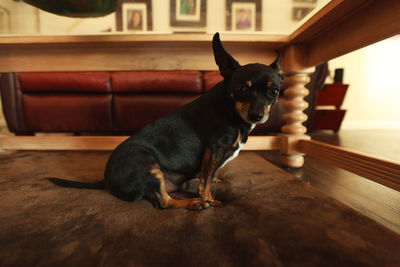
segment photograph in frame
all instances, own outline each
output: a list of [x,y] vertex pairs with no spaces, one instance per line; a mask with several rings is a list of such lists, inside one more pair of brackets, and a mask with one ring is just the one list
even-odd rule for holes
[[199,22],[200,20],[200,7],[201,1],[199,0],[176,0],[176,5],[175,9],[176,15],[176,20],[179,21],[188,21]]
[[256,19],[256,4],[254,3],[246,3],[238,2],[236,3],[232,3],[232,21],[231,23],[232,27],[232,31],[255,31],[256,29],[255,25]]
[[206,27],[206,6],[207,0],[171,0],[170,5],[170,25],[176,27]]
[[299,21],[301,20],[311,12],[314,8],[306,7],[294,7],[292,11],[292,20],[295,21]]
[[262,0],[226,0],[226,31],[240,31],[245,32],[262,31]]
[[122,6],[122,13],[123,31],[126,32],[142,32],[147,31],[147,7],[145,3],[124,3]]
[[153,30],[152,23],[152,0],[121,0],[118,5],[115,16],[116,20],[116,31],[131,32],[140,32],[151,31]]

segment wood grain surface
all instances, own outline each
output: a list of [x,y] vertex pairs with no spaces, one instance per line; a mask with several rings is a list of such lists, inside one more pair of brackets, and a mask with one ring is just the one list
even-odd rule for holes
[[[326,194],[342,202],[363,214],[375,220],[400,234],[400,192],[345,170],[336,166],[306,155],[304,166],[300,169],[283,168],[284,170],[317,188]],[[376,155],[382,158],[386,158],[392,161],[400,162],[400,130],[342,130],[337,133],[330,131],[320,131],[309,133],[314,140],[359,151],[363,153]],[[259,152],[259,154],[276,165],[280,166],[279,160],[280,156],[279,152],[273,151]]]
[[[14,136],[0,135],[0,149],[7,150],[59,150],[82,151],[109,151],[114,150],[116,146],[128,138],[128,136],[65,136],[55,135],[33,136]],[[246,144],[241,150],[279,150],[280,146],[280,137],[274,136],[250,136]]]
[[391,160],[378,158],[378,157],[359,152],[352,151],[352,150],[331,145],[321,142],[313,140],[299,140],[298,149],[309,156],[321,160],[339,167],[372,180],[376,182],[394,189],[400,192],[400,163]]

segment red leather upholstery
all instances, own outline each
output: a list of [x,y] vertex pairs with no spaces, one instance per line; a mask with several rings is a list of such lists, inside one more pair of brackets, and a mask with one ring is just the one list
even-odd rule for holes
[[198,71],[170,71],[144,72],[116,72],[112,74],[112,82],[113,92],[124,93],[147,93],[151,92],[166,93],[189,93],[200,94],[202,91],[202,74]]
[[108,93],[111,91],[110,78],[110,72],[67,72],[65,73],[43,73],[17,73],[16,76],[17,85],[22,92],[89,92]]
[[189,95],[117,95],[113,99],[113,111],[115,119],[115,124],[116,128],[126,131],[134,129],[139,129],[158,118],[181,107],[197,98],[199,95]]
[[97,94],[46,94],[24,94],[22,98],[26,127],[29,131],[50,132],[68,132],[72,131],[77,132],[104,131],[109,131],[113,129],[111,107],[111,95]]
[[218,71],[211,71],[209,72],[205,72],[203,76],[204,87],[204,91],[206,92],[213,88],[215,85],[223,80],[223,78]]
[[[138,130],[148,123],[188,103],[210,89],[223,79],[217,71],[206,72],[194,71],[132,71],[130,72],[84,72],[46,73],[14,73],[2,74],[0,78],[0,87],[5,117],[10,131],[20,134],[25,134],[35,132],[92,132],[96,131],[113,132],[123,131],[130,132]],[[273,106],[271,114],[267,123],[259,126],[255,129],[255,133],[278,132],[283,122],[282,115],[284,111],[282,105],[285,97],[280,97],[279,103]],[[315,85],[310,94],[314,96],[318,85]],[[310,111],[305,113],[310,114],[314,108],[311,103]]]

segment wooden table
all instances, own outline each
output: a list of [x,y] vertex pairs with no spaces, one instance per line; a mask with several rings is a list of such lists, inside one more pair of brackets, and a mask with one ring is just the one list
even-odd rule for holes
[[[396,190],[400,190],[400,164],[389,160],[385,160],[313,141],[306,134],[306,129],[302,124],[307,118],[303,111],[308,105],[303,99],[309,92],[304,86],[309,80],[308,74],[312,71],[312,67],[320,63],[400,33],[400,1],[394,0],[371,1],[367,0],[333,0],[324,7],[290,35],[269,35],[255,34],[245,35],[229,34],[222,36],[222,41],[231,54],[243,62],[271,62],[274,57],[274,48],[283,51],[282,67],[286,74],[285,82],[290,86],[284,93],[288,99],[285,105],[287,111],[284,115],[285,124],[282,128],[282,133],[277,137],[252,138],[246,149],[279,149],[282,155],[281,162],[290,167],[301,167],[304,161],[303,157],[304,153],[344,168]],[[107,70],[173,70],[180,69],[215,70],[215,66],[210,43],[212,36],[208,34],[158,34],[144,35],[125,35],[34,37],[0,37],[0,72],[33,71],[84,71]],[[112,149],[120,139],[111,137],[92,138],[78,137],[41,138],[35,137],[0,137],[0,149],[71,149],[75,150],[90,149]]]

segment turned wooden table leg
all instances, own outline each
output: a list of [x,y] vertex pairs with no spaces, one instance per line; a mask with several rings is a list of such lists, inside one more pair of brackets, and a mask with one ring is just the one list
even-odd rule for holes
[[303,154],[296,147],[299,140],[310,139],[310,137],[305,134],[307,130],[302,124],[303,122],[307,120],[307,115],[302,112],[308,107],[308,103],[303,98],[309,94],[309,90],[304,86],[310,81],[309,74],[315,69],[313,68],[298,72],[293,72],[286,76],[285,81],[289,87],[283,92],[287,99],[283,106],[287,112],[283,116],[283,120],[287,123],[281,128],[282,134],[280,134],[281,140],[281,147],[280,149],[281,153],[280,162],[284,165],[290,167],[298,168],[303,166],[304,162]]

